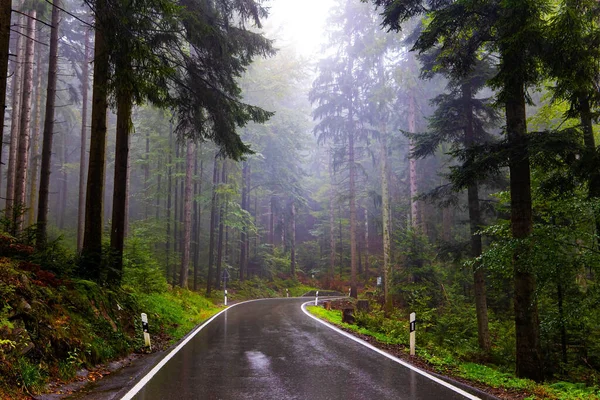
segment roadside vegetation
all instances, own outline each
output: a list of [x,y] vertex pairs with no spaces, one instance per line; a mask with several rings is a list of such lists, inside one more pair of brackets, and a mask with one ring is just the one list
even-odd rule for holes
[[[92,370],[100,364],[119,359],[133,353],[147,353],[143,339],[140,316],[142,312],[148,315],[153,351],[166,349],[188,333],[195,327],[224,308],[223,299],[216,291],[208,298],[198,293],[168,285],[163,274],[157,272],[151,258],[136,246],[127,248],[123,286],[113,288],[79,277],[76,255],[59,241],[54,243],[44,252],[40,252],[4,233],[0,233],[0,338],[0,398],[28,398],[32,395],[44,393],[49,382],[70,382],[77,378],[77,372],[83,369]],[[271,281],[254,279],[232,285],[230,292],[231,301],[270,297],[286,297],[286,288],[291,296],[298,296],[313,288],[292,279],[283,280],[276,278]]]
[[[467,321],[455,317],[455,326],[444,325],[442,329],[432,329],[432,325],[423,324],[418,320],[416,339],[416,356],[411,358],[409,351],[409,322],[407,316],[398,311],[389,318],[383,318],[383,311],[356,312],[354,324],[342,322],[342,311],[337,309],[335,300],[332,309],[328,310],[320,306],[308,306],[307,311],[321,319],[359,337],[373,345],[421,368],[454,378],[503,399],[561,399],[568,400],[587,399],[591,400],[600,399],[600,387],[586,382],[576,383],[561,380],[559,375],[553,380],[542,383],[516,377],[511,363],[505,361],[510,357],[511,348],[510,343],[504,343],[499,340],[494,342],[492,361],[482,359],[481,353],[477,351],[476,338],[469,337],[468,331],[473,328],[462,324]],[[508,332],[502,332],[503,328],[497,325],[491,330],[494,337],[508,338]],[[598,376],[587,376],[591,382],[597,381]],[[572,381],[574,377],[564,377]]]

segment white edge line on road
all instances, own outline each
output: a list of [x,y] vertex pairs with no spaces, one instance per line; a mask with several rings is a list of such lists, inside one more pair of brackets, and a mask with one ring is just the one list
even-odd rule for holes
[[152,378],[172,357],[192,339],[204,328],[221,314],[238,305],[261,300],[270,300],[268,299],[256,299],[233,304],[225,309],[216,314],[197,328],[190,334],[176,347],[170,352],[154,367],[131,389],[120,399],[122,400],[131,400]]
[[312,301],[304,303],[301,307],[303,312],[308,316],[344,336],[378,353],[418,373],[431,380],[472,400],[481,400],[480,398],[475,396],[432,375],[388,353],[381,350],[365,341],[342,330],[329,323],[322,320],[311,314],[306,310],[306,306],[312,304]]

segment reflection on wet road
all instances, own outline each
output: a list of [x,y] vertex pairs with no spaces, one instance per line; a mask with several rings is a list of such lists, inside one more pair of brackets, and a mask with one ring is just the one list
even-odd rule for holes
[[465,398],[461,395],[343,336],[305,315],[299,306],[307,299],[271,299],[240,304],[224,312],[202,330],[155,374],[134,398],[139,400],[170,399],[184,400],[193,399],[437,399],[449,400]]

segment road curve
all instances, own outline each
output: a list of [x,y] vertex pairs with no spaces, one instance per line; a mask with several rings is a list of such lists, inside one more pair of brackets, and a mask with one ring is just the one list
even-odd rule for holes
[[304,314],[301,307],[305,299],[271,299],[242,303],[223,312],[201,330],[150,378],[143,379],[139,386],[145,382],[141,390],[134,389],[124,397],[139,400],[170,399],[182,400],[195,399],[311,399],[437,399],[450,400],[467,398],[457,389],[432,381],[427,377],[346,337]]

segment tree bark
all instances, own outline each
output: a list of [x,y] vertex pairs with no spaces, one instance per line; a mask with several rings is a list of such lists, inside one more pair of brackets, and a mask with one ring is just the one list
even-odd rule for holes
[[[505,85],[506,97],[506,116],[508,140],[512,151],[509,162],[510,176],[511,208],[511,229],[514,238],[518,240],[528,240],[533,230],[530,168],[528,151],[526,145],[527,136],[525,96],[524,83],[518,79],[508,79]],[[525,377],[538,381],[543,379],[543,369],[541,353],[538,309],[535,295],[536,281],[535,276],[529,265],[530,244],[521,243],[515,247],[513,255],[514,277],[515,292],[514,303],[516,334],[516,372],[519,377]],[[513,66],[517,72],[523,63],[520,55],[509,51],[503,54],[503,64]]]
[[[176,258],[178,253],[181,249],[180,248],[179,234],[179,197],[178,193],[179,183],[179,166],[180,148],[179,143],[176,143],[175,164],[174,194],[174,215],[173,222],[174,236],[173,234],[174,252]],[[171,278],[172,286],[174,287],[178,284],[177,277],[177,269],[175,265],[172,270],[172,274]]]
[[19,207],[19,212],[14,215],[14,224],[16,232],[20,233],[24,226],[25,211],[27,204],[27,174],[29,162],[29,152],[33,93],[34,81],[33,77],[34,69],[34,61],[36,33],[36,21],[37,13],[34,9],[28,13],[27,24],[27,35],[25,57],[25,64],[23,67],[22,107],[19,126],[19,137],[15,177],[14,205]]
[[[488,319],[485,276],[484,266],[477,262],[474,266],[474,277],[475,299],[476,312],[478,325],[478,338],[479,346],[484,352],[489,353],[491,346]],[[482,242],[481,237],[478,233],[481,227],[481,217],[478,187],[477,182],[468,186],[468,200],[470,231],[471,255],[474,259],[478,258],[482,253]],[[465,148],[471,148],[475,143],[475,138],[473,121],[472,92],[471,84],[466,84],[462,86],[463,105],[466,122],[465,135]]]
[[191,140],[187,143],[186,166],[185,185],[183,207],[184,216],[183,227],[183,240],[180,277],[179,285],[183,288],[187,288],[189,271],[191,240],[192,216],[192,186],[195,149],[195,145]]
[[36,84],[36,104],[35,109],[33,134],[31,142],[31,173],[29,199],[29,207],[28,224],[31,226],[35,224],[36,213],[37,209],[38,186],[39,164],[39,148],[41,105],[42,78],[41,55],[42,51],[38,51],[37,61]]
[[334,179],[332,162],[331,151],[328,154],[328,166],[330,182],[329,195],[329,233],[330,249],[328,281],[328,288],[331,288],[331,284],[334,279],[335,273],[336,244],[335,241],[335,212]]
[[[225,209],[226,197],[226,195],[219,196],[221,202],[219,216],[218,242],[217,249],[216,272],[216,288],[220,290],[221,288],[221,278],[223,255],[224,224],[225,216]],[[221,183],[227,184],[227,161],[223,159],[222,167]]]
[[172,189],[172,164],[173,142],[173,132],[172,123],[170,124],[169,143],[168,163],[167,184],[167,197],[166,216],[167,220],[166,229],[167,229],[166,236],[166,279],[168,282],[170,275],[170,261],[171,239],[171,223]]
[[[240,233],[240,252],[239,273],[240,281],[245,281],[245,273],[247,253],[247,228],[244,224]],[[248,162],[244,160],[242,170],[242,186],[241,203],[241,207],[243,211],[247,211],[249,207],[248,204],[248,184],[247,186],[248,178]]]
[[[409,175],[410,185],[411,207],[411,220],[412,226],[416,231],[421,232],[422,226],[420,204],[416,198],[418,195],[418,181],[416,169],[417,167],[417,160],[412,157],[409,160]],[[409,111],[408,122],[409,130],[412,134],[416,132],[416,108],[414,95],[412,92],[409,97]],[[414,152],[414,144],[411,139],[410,146],[410,153]]]
[[207,295],[210,295],[212,289],[213,279],[214,253],[215,237],[214,239],[216,225],[217,213],[217,197],[218,173],[219,169],[217,154],[214,158],[213,169],[212,189],[211,210],[210,228],[209,245],[209,258],[208,262],[207,285]]
[[17,49],[14,72],[13,71],[11,125],[7,173],[6,196],[6,205],[5,209],[6,217],[11,223],[11,230],[14,234],[14,212],[13,207],[15,199],[14,198],[16,173],[17,154],[18,148],[19,133],[22,93],[22,77],[25,53],[25,34],[23,26],[25,21],[24,16],[20,15],[18,21]]
[[350,170],[349,191],[350,213],[350,242],[351,264],[351,291],[350,296],[356,299],[358,295],[357,288],[357,221],[356,198],[356,182],[355,184],[356,176],[355,154],[354,143],[354,134],[352,127],[349,133],[349,158]]
[[292,277],[296,277],[296,212],[295,203],[292,199],[291,208],[291,219],[290,223],[291,225],[290,230],[291,230],[290,234],[291,238],[290,237],[291,247],[291,273]]
[[106,149],[108,93],[109,66],[108,47],[104,35],[104,30],[109,28],[102,20],[105,16],[107,7],[106,0],[98,0],[96,4],[96,18],[93,89],[92,102],[89,164],[86,191],[86,204],[84,238],[82,249],[83,262],[86,273],[92,279],[99,280],[101,275],[103,218],[104,204],[104,198]]
[[80,159],[79,178],[78,211],[77,234],[77,251],[81,252],[83,241],[85,217],[85,178],[87,151],[87,133],[88,93],[89,66],[90,58],[89,52],[90,46],[90,30],[86,29],[85,34],[84,57],[82,68],[82,76],[81,80],[82,92],[82,111],[81,116],[82,120],[81,129]]
[[65,222],[66,206],[68,195],[68,179],[66,165],[68,162],[68,154],[67,147],[66,132],[62,132],[61,135],[60,173],[61,176],[59,180],[59,194],[57,207],[58,227],[61,230],[63,230],[65,226]]
[[201,210],[198,203],[198,198],[201,194],[202,188],[202,170],[203,168],[202,161],[200,161],[200,175],[198,175],[198,149],[196,146],[196,151],[194,157],[194,174],[195,178],[194,183],[194,190],[193,207],[194,211],[193,222],[194,241],[193,254],[193,290],[197,292],[197,286],[199,267],[199,255],[200,243],[199,243],[201,223]]
[[11,12],[12,8],[12,0],[0,0],[0,103],[1,107],[0,112],[0,186],[1,188],[2,174],[2,161],[4,130],[6,103],[6,92],[8,76],[8,72],[10,41]]
[[390,208],[389,193],[387,149],[386,138],[386,128],[384,128],[380,134],[381,170],[380,169],[382,189],[382,213],[383,235],[383,273],[384,313],[388,316],[392,313],[393,306],[390,290],[391,286],[391,264],[390,260],[391,250]]
[[51,168],[51,163],[54,120],[58,61],[58,34],[60,18],[58,7],[60,7],[60,0],[54,0],[53,2],[51,30],[47,85],[46,106],[45,110],[41,165],[40,170],[40,183],[38,207],[38,213],[36,237],[36,245],[38,249],[42,249],[46,246],[47,238],[47,225],[48,209],[49,187]]
[[[117,95],[117,118],[114,173],[114,181],[111,234],[110,242],[111,252],[111,263],[112,267],[108,274],[108,282],[116,285],[120,285],[123,271],[123,255],[127,213],[127,195],[129,152],[129,138],[132,122],[132,100],[131,92],[127,90],[118,90]],[[129,74],[131,69],[130,60],[125,59],[119,69],[118,73]]]

